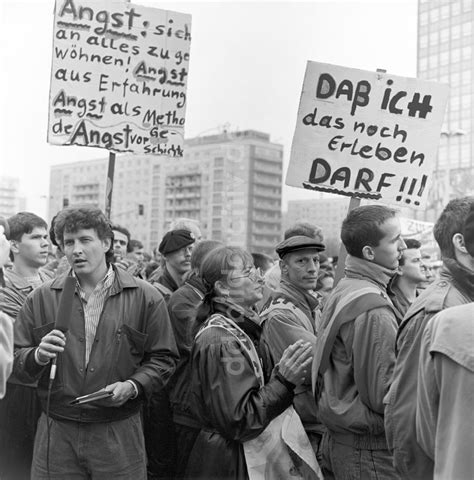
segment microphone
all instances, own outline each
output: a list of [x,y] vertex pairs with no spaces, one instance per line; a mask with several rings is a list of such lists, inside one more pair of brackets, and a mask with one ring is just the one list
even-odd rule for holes
[[[66,276],[63,291],[61,295],[56,316],[55,327],[53,328],[60,330],[64,333],[68,332],[69,327],[76,282],[75,278],[71,276]],[[56,371],[57,355],[52,362],[49,379],[51,383],[56,375]]]

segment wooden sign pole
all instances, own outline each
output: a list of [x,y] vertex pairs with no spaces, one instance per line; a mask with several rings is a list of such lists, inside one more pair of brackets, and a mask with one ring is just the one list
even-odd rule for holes
[[109,157],[107,177],[106,191],[105,208],[105,212],[106,216],[110,221],[111,217],[112,195],[113,191],[113,187],[115,164],[115,160],[116,156],[115,153],[109,152]]

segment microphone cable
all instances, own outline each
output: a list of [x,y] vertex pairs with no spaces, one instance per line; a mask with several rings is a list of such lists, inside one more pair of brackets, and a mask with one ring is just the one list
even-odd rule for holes
[[56,370],[56,357],[52,362],[50,371],[48,387],[47,395],[46,410],[47,434],[47,448],[46,452],[47,474],[49,480],[50,478],[50,426],[51,428],[50,421],[50,402],[51,398],[52,386],[54,381]]
[[[76,281],[74,277],[68,275],[65,279],[63,290],[59,301],[54,328],[59,330],[65,334],[68,330],[71,317],[72,307],[75,291]],[[52,388],[55,377],[56,376],[58,352],[51,363],[47,393],[46,410],[47,434],[47,448],[46,452],[47,474],[49,480],[50,478],[50,442],[51,430],[50,407]]]

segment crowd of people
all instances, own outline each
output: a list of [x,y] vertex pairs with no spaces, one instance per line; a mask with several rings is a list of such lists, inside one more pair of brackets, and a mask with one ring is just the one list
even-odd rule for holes
[[22,212],[0,221],[0,469],[0,479],[234,479],[473,479],[474,471],[474,197],[451,200],[435,223],[434,236],[441,252],[442,268],[434,273],[424,259],[422,243],[412,238],[403,238],[396,210],[382,205],[362,206],[349,211],[341,226],[341,239],[347,253],[343,278],[335,284],[336,259],[325,255],[324,231],[314,225],[299,223],[286,230],[274,257],[202,237],[197,222],[179,218],[150,253],[124,226],[111,224],[101,210],[91,207],[69,207],[57,213],[50,225],[34,213]]

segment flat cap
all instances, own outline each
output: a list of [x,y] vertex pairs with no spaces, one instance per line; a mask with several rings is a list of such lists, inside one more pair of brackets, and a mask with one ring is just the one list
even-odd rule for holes
[[313,249],[319,251],[325,250],[325,245],[310,237],[301,235],[291,237],[283,241],[276,246],[276,251],[280,258],[283,258],[288,253],[300,250],[309,249]]
[[464,239],[466,248],[469,254],[474,257],[474,203],[471,207],[465,223],[464,234]]
[[178,229],[167,232],[164,236],[158,248],[159,252],[164,255],[166,255],[194,243],[195,242],[195,238],[192,232],[182,229]]

